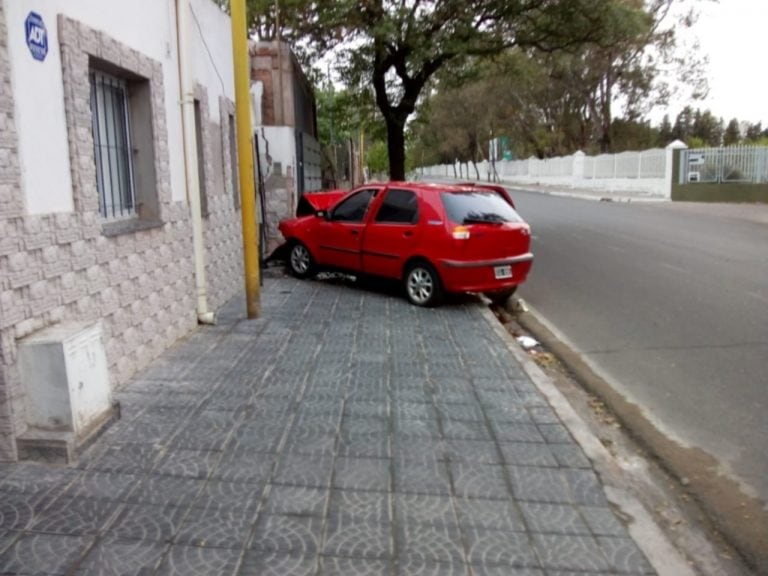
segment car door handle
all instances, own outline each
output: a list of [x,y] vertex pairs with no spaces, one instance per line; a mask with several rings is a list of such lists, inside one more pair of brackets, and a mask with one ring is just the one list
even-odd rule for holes
[[405,231],[403,234],[404,237],[408,238],[413,236],[413,232],[409,231]]
[[351,234],[354,236],[357,236],[359,233],[359,231],[357,230],[351,230]]

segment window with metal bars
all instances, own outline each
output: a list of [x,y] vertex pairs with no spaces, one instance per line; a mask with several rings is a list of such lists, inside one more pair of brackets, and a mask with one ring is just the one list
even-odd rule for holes
[[97,185],[99,196],[99,205],[102,216],[108,219],[118,219],[135,216],[136,212],[136,199],[134,179],[127,84],[124,80],[92,69],[90,77],[92,124]]

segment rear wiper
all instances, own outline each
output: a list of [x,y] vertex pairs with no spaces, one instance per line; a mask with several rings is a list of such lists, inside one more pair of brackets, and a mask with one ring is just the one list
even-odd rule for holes
[[463,218],[463,224],[477,223],[488,224],[502,224],[506,221],[501,217],[470,217],[472,216]]

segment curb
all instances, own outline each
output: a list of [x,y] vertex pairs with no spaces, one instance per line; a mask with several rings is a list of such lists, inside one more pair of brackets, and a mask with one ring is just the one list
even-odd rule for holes
[[482,315],[542,394],[593,464],[603,484],[608,501],[620,509],[622,513],[631,519],[628,525],[628,530],[635,543],[643,552],[659,576],[695,576],[695,572],[667,537],[640,501],[629,492],[621,487],[621,469],[609,452],[589,429],[547,375],[524,353],[487,306],[483,306]]

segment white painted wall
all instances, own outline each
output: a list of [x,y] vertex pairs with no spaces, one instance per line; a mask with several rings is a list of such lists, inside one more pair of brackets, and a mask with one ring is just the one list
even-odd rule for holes
[[[280,162],[282,166],[282,171],[284,175],[293,177],[296,182],[296,140],[294,128],[282,126],[264,126],[257,129],[268,143],[268,150],[261,150],[262,155],[268,154],[268,170],[271,173],[274,162]],[[292,168],[290,174],[286,171],[288,167]]]
[[[603,193],[609,196],[613,194],[641,198],[671,199],[671,171],[673,150],[678,146],[676,142],[663,149],[657,149],[640,152],[628,152],[612,155],[606,154],[594,157],[587,157],[579,151],[572,156],[542,160],[536,159],[509,161],[497,161],[495,166],[500,182],[511,184],[545,186],[557,188]],[[421,168],[416,171],[423,178],[453,179],[455,171],[451,165],[441,165]],[[488,161],[477,163],[481,181],[491,180],[492,168]],[[463,164],[464,176],[459,180],[475,180],[474,166]],[[454,168],[459,175],[459,164]],[[469,178],[465,175],[469,169]]]
[[231,37],[231,21],[211,0],[190,0],[192,14],[190,20],[191,29],[189,35],[192,51],[191,61],[192,75],[195,81],[207,87],[209,99],[210,119],[218,124],[220,119],[219,110],[219,97],[224,96],[234,102],[234,70]]
[[[183,161],[174,0],[109,0],[107,9],[103,0],[0,0],[4,2],[7,24],[21,168],[26,210],[29,215],[56,212],[71,212],[73,207],[62,77],[57,27],[57,15],[61,13],[78,20],[92,28],[104,31],[116,40],[161,63],[163,68],[172,198],[176,202],[186,198]],[[193,19],[191,33],[193,56],[193,79],[208,88],[212,121],[219,122],[218,95],[225,94],[233,100],[234,90],[229,19],[209,0],[191,0],[192,7],[200,23],[201,33]],[[44,62],[34,61],[26,44],[24,23],[31,10],[41,15],[47,27],[49,50]],[[215,68],[202,42],[203,36],[216,62]],[[223,88],[216,71],[223,78]]]

